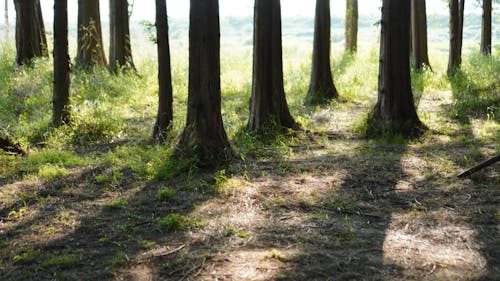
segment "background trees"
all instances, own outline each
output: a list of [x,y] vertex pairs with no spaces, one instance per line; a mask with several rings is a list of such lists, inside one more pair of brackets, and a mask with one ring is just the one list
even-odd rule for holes
[[107,68],[107,62],[103,47],[102,32],[100,14],[99,0],[78,0],[78,34],[77,38],[78,42],[77,51],[77,64],[85,66],[90,66],[99,65]]
[[167,13],[166,0],[156,0],[156,23],[157,37],[158,59],[159,100],[157,118],[153,133],[153,139],[160,142],[164,141],[166,137],[167,131],[170,126],[173,119],[173,105],[172,82],[170,56],[169,35]]
[[54,50],[53,54],[54,58],[54,78],[53,101],[53,115],[52,122],[55,127],[69,122],[69,99],[70,77],[70,60],[68,46],[68,25],[67,0],[56,0],[54,6]]
[[356,52],[357,48],[358,24],[358,0],[346,0],[346,17],[345,40],[345,50],[352,53]]
[[311,79],[307,97],[307,102],[312,104],[324,102],[324,101],[338,97],[338,92],[333,83],[332,74],[330,63],[331,29],[330,4],[330,0],[317,0],[316,3],[315,29],[314,34],[314,42],[312,64]]
[[128,9],[129,7],[128,0],[110,0],[110,40],[109,67],[111,72],[117,72],[120,68],[124,70],[135,69],[132,54],[129,21],[129,13]]
[[426,0],[411,0],[411,22],[412,62],[416,70],[422,70],[423,66],[430,66],[428,55],[427,29],[426,8]]
[[281,28],[281,9],[279,0],[256,0],[254,14],[254,46],[253,69],[253,80],[248,127],[252,130],[260,130],[271,123],[275,122],[278,126],[295,129],[299,127],[291,115],[286,100],[283,82],[283,72]]
[[28,62],[35,57],[48,56],[47,43],[41,9],[39,0],[16,0],[14,1],[16,12],[16,47],[17,53],[16,62],[19,64],[23,64]]
[[220,63],[220,45],[219,4],[218,0],[190,0],[189,62],[189,76],[188,105],[186,125],[178,147],[179,152],[198,159],[201,166],[214,166],[233,157],[233,153],[224,128],[221,113]]
[[491,55],[492,33],[491,27],[492,21],[492,0],[483,0],[482,7],[483,13],[482,17],[481,38],[480,49],[482,53],[486,55]]
[[464,0],[449,0],[450,22],[450,45],[449,56],[448,69],[447,71],[449,75],[455,72],[459,67],[461,63],[462,59],[461,57],[462,53],[463,27],[464,11]]
[[373,118],[375,130],[379,125],[386,127],[392,131],[406,135],[414,135],[424,128],[417,115],[414,103],[411,84],[408,46],[410,38],[409,34],[410,26],[410,1],[392,0],[383,0],[381,31],[380,61],[379,72],[378,100],[374,110]]

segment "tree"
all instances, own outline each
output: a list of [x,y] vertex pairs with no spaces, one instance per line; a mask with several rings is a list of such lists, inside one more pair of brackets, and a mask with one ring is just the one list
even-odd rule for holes
[[450,75],[452,74],[460,67],[462,59],[461,56],[462,50],[463,30],[464,8],[464,0],[449,0],[450,22],[450,43],[449,58],[447,74]]
[[253,70],[253,83],[250,104],[250,113],[248,125],[249,129],[258,131],[274,122],[279,126],[298,130],[299,126],[295,121],[291,115],[288,107],[284,90],[283,71],[281,29],[281,15],[280,0],[255,0],[254,29],[254,47]]
[[109,65],[110,71],[116,73],[120,68],[124,70],[135,69],[132,54],[129,21],[128,0],[110,0],[110,51],[109,55],[110,61]]
[[220,38],[219,5],[218,0],[190,0],[189,59],[189,75],[187,119],[185,128],[178,146],[178,153],[196,157],[202,166],[214,166],[221,162],[229,160],[234,156],[223,125],[221,110],[220,63]]
[[330,4],[330,0],[317,0],[316,3],[315,29],[314,36],[314,43],[312,63],[311,79],[309,89],[307,95],[307,103],[316,104],[338,97],[338,93],[333,83],[332,74],[330,63],[331,29]]
[[48,57],[47,43],[40,4],[39,0],[16,0],[14,1],[16,12],[16,49],[17,53],[16,62],[21,65],[22,64],[28,63],[35,57]]
[[373,113],[373,123],[371,129],[377,129],[378,125],[389,129],[393,132],[405,135],[414,135],[419,133],[424,127],[417,115],[414,103],[411,85],[409,55],[410,6],[410,0],[383,0],[381,28],[381,39],[380,56],[378,100]]
[[482,22],[481,35],[481,42],[480,47],[481,53],[485,54],[486,55],[490,55],[491,53],[492,37],[491,23],[492,25],[492,0],[483,0],[482,8],[483,8]]
[[411,25],[412,61],[415,69],[420,71],[425,66],[430,67],[428,55],[427,27],[426,10],[426,0],[411,0]]
[[172,82],[170,57],[169,36],[169,31],[166,6],[166,0],[156,0],[156,24],[157,36],[158,58],[158,69],[159,91],[159,102],[157,118],[155,126],[154,125],[153,139],[159,142],[163,142],[165,140],[167,132],[171,125],[173,118],[173,105]]
[[10,30],[9,15],[9,11],[8,0],[5,0],[4,14],[4,18],[6,31],[6,37],[9,37]]
[[99,0],[78,0],[78,13],[77,56],[77,64],[84,66],[95,66],[97,65],[107,67],[107,63],[102,42],[102,32],[100,16]]
[[355,53],[357,50],[357,46],[358,24],[358,0],[346,0],[346,13],[345,46],[347,52]]
[[56,0],[54,6],[54,76],[53,103],[53,125],[56,126],[69,122],[69,108],[70,74],[70,60],[68,48],[68,23],[67,0]]

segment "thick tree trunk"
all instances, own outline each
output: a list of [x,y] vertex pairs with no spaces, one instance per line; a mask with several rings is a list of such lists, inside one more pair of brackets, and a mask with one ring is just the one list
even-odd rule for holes
[[99,0],[78,0],[78,24],[77,64],[84,66],[95,66],[97,65],[107,67],[107,62],[103,47],[102,32],[100,16],[100,11]]
[[427,27],[426,10],[426,0],[411,0],[411,27],[412,59],[413,64],[415,69],[420,71],[425,66],[430,67],[428,55]]
[[345,40],[345,48],[347,52],[355,53],[357,50],[358,23],[358,0],[346,0],[346,17]]
[[481,43],[480,47],[481,53],[485,54],[486,55],[490,55],[491,53],[492,37],[492,0],[483,0],[483,13],[482,18],[481,39]]
[[29,63],[35,57],[48,57],[47,43],[43,21],[39,0],[15,0],[14,2],[16,10],[16,47],[17,53],[16,62],[19,64]]
[[463,25],[464,0],[449,0],[450,22],[450,47],[449,54],[448,71],[448,75],[452,74],[460,67],[462,59],[461,60],[462,47]]
[[70,60],[68,46],[68,23],[67,0],[56,0],[54,6],[54,76],[53,103],[53,125],[58,126],[69,122],[69,108],[70,74]]
[[311,79],[309,88],[306,99],[306,103],[313,104],[317,104],[322,103],[334,98],[338,97],[338,93],[333,83],[332,74],[330,63],[331,29],[330,4],[330,0],[317,0],[316,3],[315,29],[314,38],[314,45],[312,63]]
[[186,126],[177,149],[180,154],[198,158],[201,166],[216,166],[222,162],[226,162],[234,156],[223,125],[221,110],[220,65],[220,37],[219,14],[219,0],[190,0],[189,61],[189,75],[188,106]]
[[156,22],[157,36],[158,58],[158,69],[159,91],[159,102],[157,118],[155,126],[154,125],[153,139],[159,142],[164,142],[173,119],[173,103],[172,82],[170,57],[169,36],[169,30],[168,25],[166,0],[156,0]]
[[410,4],[410,0],[384,0],[383,3],[380,57],[378,100],[374,110],[374,126],[380,124],[384,127],[389,129],[393,132],[400,133],[404,135],[414,135],[419,133],[423,126],[418,117],[415,109],[411,85],[409,56]]
[[110,71],[116,73],[119,69],[126,70],[135,69],[134,63],[132,57],[129,22],[128,5],[128,0],[110,0],[110,54],[109,52],[110,61],[109,65]]
[[250,113],[248,127],[252,130],[260,130],[274,122],[279,126],[298,130],[299,126],[294,120],[289,111],[284,90],[282,53],[281,12],[279,0],[255,0],[254,29],[254,50],[253,73],[253,82],[250,106]]

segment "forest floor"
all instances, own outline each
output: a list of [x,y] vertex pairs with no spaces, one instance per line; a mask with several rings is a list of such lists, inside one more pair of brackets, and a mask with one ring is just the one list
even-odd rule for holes
[[[498,122],[472,118],[461,123],[449,117],[448,111],[453,101],[451,91],[421,96],[419,109],[431,131],[416,140],[367,140],[354,133],[355,121],[370,108],[362,103],[342,103],[316,111],[312,117],[312,125],[327,129],[317,132],[290,132],[272,145],[248,149],[244,159],[214,171],[206,171],[192,167],[165,180],[147,180],[131,168],[116,168],[113,163],[83,163],[65,166],[64,171],[45,165],[37,172],[45,177],[29,177],[29,171],[19,170],[15,173],[0,176],[0,280],[500,280],[500,180],[498,163],[462,181],[455,176],[470,166],[497,154],[500,149]],[[114,152],[134,160],[134,153],[124,154],[124,148],[150,145],[126,139],[112,144],[96,145],[77,153],[99,157]]]

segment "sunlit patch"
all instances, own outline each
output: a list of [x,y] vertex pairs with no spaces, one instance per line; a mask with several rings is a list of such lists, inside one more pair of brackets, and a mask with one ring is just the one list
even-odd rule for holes
[[392,226],[387,232],[383,247],[385,263],[395,265],[404,271],[413,272],[410,274],[419,273],[420,277],[427,276],[435,280],[469,280],[479,278],[486,270],[487,262],[478,250],[479,246],[475,240],[476,231],[466,224],[455,221],[451,221],[449,216],[445,215],[441,212],[426,213],[424,218],[413,213],[396,213],[392,215]]
[[475,138],[480,139],[495,139],[496,137],[497,141],[500,134],[500,123],[496,122],[493,120],[473,119],[472,121],[471,119],[472,128],[472,132]]
[[149,281],[156,280],[158,276],[157,275],[154,269],[148,265],[143,264],[139,264],[126,269],[116,274],[114,280],[119,280],[142,281]]

